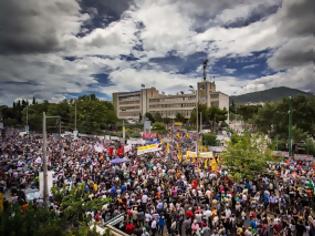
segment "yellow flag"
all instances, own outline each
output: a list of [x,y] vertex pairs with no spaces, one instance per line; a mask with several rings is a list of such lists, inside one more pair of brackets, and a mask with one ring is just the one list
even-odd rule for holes
[[168,142],[166,145],[166,151],[168,155],[170,152],[170,146]]
[[208,159],[205,159],[204,165],[204,169],[207,169],[208,165]]
[[178,158],[179,162],[181,162],[183,157],[182,154],[182,152],[178,152]]
[[211,170],[213,171],[217,171],[218,167],[217,163],[215,159],[212,159],[211,162]]

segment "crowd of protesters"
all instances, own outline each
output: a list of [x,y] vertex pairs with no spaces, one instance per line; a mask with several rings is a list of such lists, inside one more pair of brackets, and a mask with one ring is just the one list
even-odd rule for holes
[[[85,183],[85,190],[95,197],[111,197],[113,202],[105,205],[100,211],[88,212],[95,223],[100,225],[119,214],[124,214],[125,220],[120,228],[128,234],[140,236],[153,235],[199,235],[208,236],[241,235],[261,235],[265,236],[280,235],[315,236],[315,202],[314,193],[315,169],[313,163],[309,161],[286,160],[275,163],[270,163],[269,174],[258,175],[252,180],[244,179],[237,183],[230,179],[227,172],[221,168],[215,171],[198,164],[178,159],[178,146],[182,153],[194,147],[194,140],[183,132],[179,135],[170,131],[166,137],[169,143],[169,151],[164,145],[161,151],[150,154],[137,156],[136,147],[129,147],[128,151],[122,154],[127,161],[119,164],[112,164],[111,160],[116,157],[112,147],[115,146],[114,150],[119,150],[120,144],[102,141],[96,138],[60,138],[49,136],[48,141],[48,151],[49,169],[54,171],[54,185],[59,188],[75,186],[80,183]],[[38,188],[38,176],[42,166],[42,137],[34,135],[22,137],[13,132],[1,140],[0,157],[0,190],[6,195],[6,200],[13,204],[24,204],[27,200],[24,189],[29,188]],[[53,197],[50,197],[50,207],[56,211],[62,211],[61,207],[56,204]],[[41,204],[42,200],[37,198],[36,203]]]

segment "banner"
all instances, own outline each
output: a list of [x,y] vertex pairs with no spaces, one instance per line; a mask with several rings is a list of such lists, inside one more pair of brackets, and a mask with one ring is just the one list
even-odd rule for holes
[[140,145],[138,144],[143,145],[145,144],[145,140],[141,139],[128,139],[127,142],[128,145]]
[[[198,157],[203,158],[213,158],[213,153],[211,152],[199,152],[198,155]],[[195,152],[187,151],[186,153],[186,157],[191,158],[189,157],[195,158],[197,157],[197,153]]]
[[143,139],[150,139],[157,138],[157,134],[155,133],[150,133],[147,132],[143,133]]
[[140,155],[148,153],[160,151],[162,149],[160,144],[151,144],[149,145],[141,146],[137,147],[137,155]]

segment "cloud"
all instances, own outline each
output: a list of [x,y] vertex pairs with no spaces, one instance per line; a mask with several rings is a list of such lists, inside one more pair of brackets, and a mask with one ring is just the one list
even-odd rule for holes
[[289,0],[285,0],[277,15],[277,19],[279,23],[277,29],[277,33],[278,37],[283,37],[286,41],[284,44],[280,45],[268,62],[271,67],[275,69],[289,69],[292,67],[299,67],[299,65],[303,71],[305,65],[312,64],[314,65],[315,58],[315,54],[314,50],[315,46],[315,40],[314,36],[315,30],[314,18],[315,14],[315,2],[311,0],[303,0],[297,1]]
[[10,56],[0,56],[0,103],[5,104],[9,104],[17,97],[21,97],[30,98],[34,96],[40,99],[47,99],[49,100],[54,97],[61,97],[71,93],[81,93],[88,90],[93,86],[97,86],[99,83],[94,76],[94,74],[105,69],[108,70],[114,69],[118,66],[120,61],[107,59],[103,59],[98,57],[86,57],[71,61],[66,60],[59,56],[52,54],[47,54],[45,55],[39,55],[31,57],[27,55],[19,56],[14,55]]
[[275,69],[287,69],[293,67],[297,67],[306,65],[310,63],[314,63],[315,59],[314,48],[315,44],[313,35],[308,37],[296,38],[291,39],[277,50],[274,54],[269,60],[268,62],[271,67]]
[[44,53],[63,49],[63,42],[69,34],[76,34],[80,29],[81,22],[87,19],[88,15],[86,14],[80,14],[80,8],[76,0],[52,0],[48,1],[26,0],[12,0],[8,1],[0,1],[0,53],[4,53],[8,54],[15,53]]
[[301,67],[296,67],[288,70],[284,72],[280,72],[275,74],[262,77],[256,79],[251,81],[246,85],[242,89],[241,93],[245,93],[267,89],[274,87],[287,86],[285,87],[297,88],[309,92],[315,92],[314,73],[314,66],[310,64],[299,68]]
[[[229,94],[248,92],[278,86],[287,86],[314,91],[314,34],[313,14],[314,0],[269,0],[263,1],[241,0],[194,0],[136,0],[132,1],[114,0],[103,1],[99,0],[52,0],[48,1],[32,0],[0,1],[0,103],[9,103],[17,97],[30,97],[34,95],[43,99],[60,99],[71,94],[94,92],[108,96],[115,91],[139,89],[141,82],[167,92],[176,92],[187,89],[188,85],[196,83],[201,73],[201,61],[208,56],[211,72],[215,75],[218,89]],[[236,66],[224,65],[228,58],[234,58]],[[254,68],[240,61],[247,57],[254,58],[250,63]],[[249,75],[238,73],[247,68]],[[267,77],[265,71],[273,71]]]

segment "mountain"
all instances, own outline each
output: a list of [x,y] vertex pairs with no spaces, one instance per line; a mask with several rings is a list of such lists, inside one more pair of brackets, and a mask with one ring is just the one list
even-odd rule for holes
[[275,87],[277,88],[273,88],[261,91],[249,93],[244,94],[236,96],[231,96],[230,98],[230,102],[232,102],[232,100],[236,103],[242,104],[247,103],[258,103],[263,102],[274,101],[279,100],[285,97],[292,96],[302,95],[307,96],[311,96],[312,94],[299,90],[286,87]]

